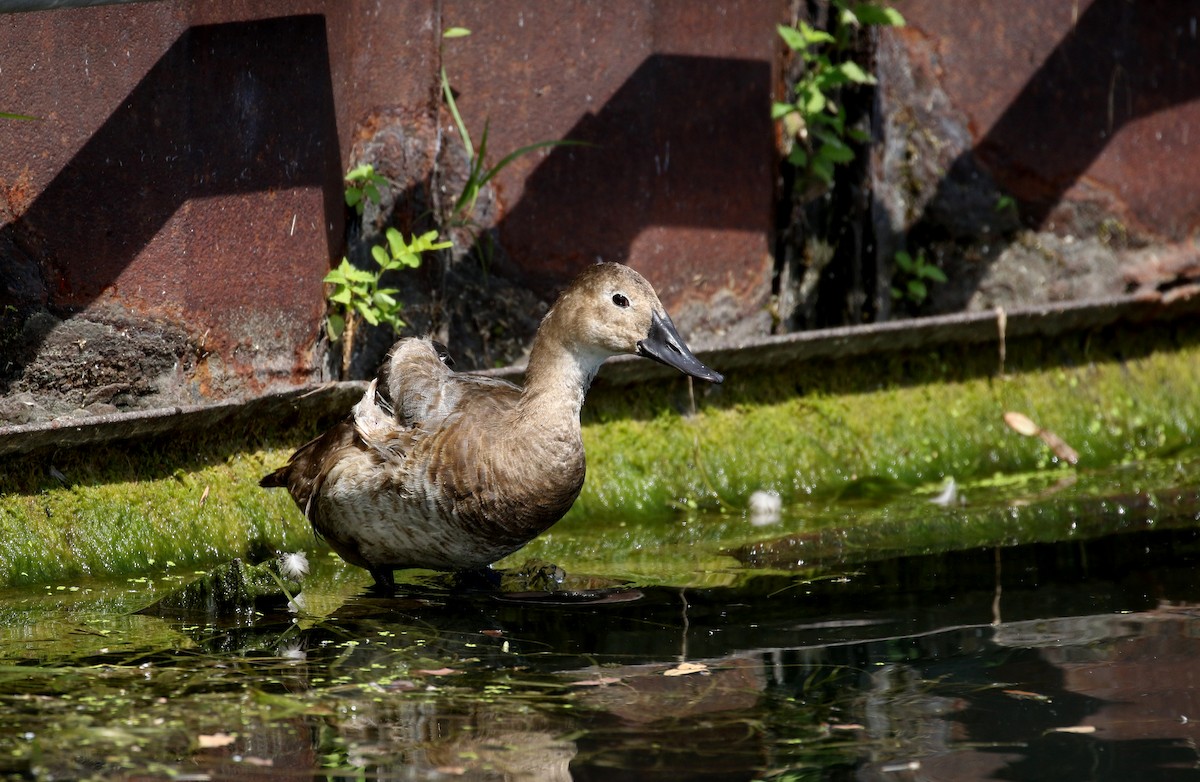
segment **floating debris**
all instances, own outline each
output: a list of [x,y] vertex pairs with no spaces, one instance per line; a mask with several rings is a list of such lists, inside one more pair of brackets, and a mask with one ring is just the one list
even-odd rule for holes
[[930,500],[931,503],[939,506],[946,507],[965,503],[965,498],[960,495],[955,479],[951,476],[947,480],[942,492]]
[[752,526],[765,526],[779,522],[782,507],[782,500],[778,492],[767,490],[757,490],[750,495],[748,502],[749,515]]
[[709,675],[710,673],[707,665],[703,663],[683,662],[676,667],[663,672],[663,675],[670,677],[688,675],[694,674]]
[[1012,410],[1004,414],[1005,423],[1016,432],[1027,437],[1038,436],[1053,451],[1058,458],[1072,465],[1076,465],[1079,459],[1078,452],[1053,432],[1042,428],[1026,415]]

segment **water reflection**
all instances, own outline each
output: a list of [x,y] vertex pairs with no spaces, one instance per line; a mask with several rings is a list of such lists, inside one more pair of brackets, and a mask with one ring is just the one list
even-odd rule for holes
[[0,772],[11,777],[342,778],[516,780],[1084,779],[1200,779],[1196,726],[1200,716],[1200,532],[1188,528],[1115,535],[1084,541],[893,558],[819,572],[748,575],[735,586],[691,589],[584,584],[568,594],[500,594],[418,586],[396,600],[371,598],[335,578],[313,584],[309,600],[328,609],[320,616],[297,617],[278,605],[229,628],[183,619],[88,614],[86,606],[0,629]]

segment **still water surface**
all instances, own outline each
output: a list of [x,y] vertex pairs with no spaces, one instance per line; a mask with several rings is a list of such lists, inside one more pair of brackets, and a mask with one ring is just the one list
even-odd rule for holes
[[[972,502],[939,509],[918,491],[873,502],[823,499],[821,521],[810,507],[788,509],[777,525],[740,531],[737,545],[715,540],[702,560],[721,552],[730,563],[724,573],[665,582],[648,574],[619,582],[571,575],[558,591],[461,589],[431,576],[413,576],[401,596],[370,597],[364,574],[316,552],[298,612],[282,601],[227,618],[135,614],[184,575],[42,587],[0,594],[0,773],[9,778],[80,779],[716,780],[1200,780],[1200,532],[1191,462],[1112,471],[1101,480],[1046,494],[1059,477],[1003,488],[976,487]],[[875,527],[900,524],[901,508],[963,526],[993,524],[1000,508],[1020,534],[987,546],[934,545],[927,530],[908,552],[891,537],[875,557],[852,541],[868,534],[855,520],[874,514]],[[697,545],[694,530],[737,526],[727,515],[687,518],[689,545]],[[1060,540],[1031,541],[1030,523],[1066,526]]]

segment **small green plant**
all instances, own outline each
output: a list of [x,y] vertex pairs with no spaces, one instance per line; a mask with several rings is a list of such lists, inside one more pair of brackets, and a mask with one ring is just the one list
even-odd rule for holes
[[1011,209],[1015,214],[1017,207],[1016,201],[1011,195],[1000,195],[997,199],[994,208],[995,212],[1003,212]]
[[926,258],[924,249],[918,251],[915,258],[906,251],[898,251],[894,256],[897,272],[894,279],[903,286],[891,286],[891,297],[896,300],[906,300],[917,306],[921,305],[928,296],[928,283],[946,283],[947,278],[944,272]]
[[894,9],[870,3],[859,3],[852,7],[843,0],[832,0],[832,32],[816,29],[800,19],[795,26],[779,25],[777,31],[788,47],[802,58],[804,70],[795,87],[795,99],[791,102],[775,102],[772,107],[772,119],[780,120],[791,143],[788,160],[811,179],[827,187],[832,185],[836,166],[848,163],[854,159],[854,152],[848,142],[866,142],[870,136],[859,128],[847,127],[846,110],[838,99],[841,88],[847,85],[875,84],[875,78],[850,58],[854,31],[865,26],[903,26],[906,20]]
[[[400,316],[402,305],[395,297],[399,289],[382,286],[382,278],[387,272],[419,267],[423,253],[451,247],[451,242],[437,242],[438,231],[430,231],[406,241],[400,231],[390,226],[385,232],[386,245],[374,245],[371,250],[371,256],[377,268],[370,270],[356,268],[344,256],[339,266],[328,273],[322,281],[333,286],[328,298],[331,310],[326,320],[326,331],[330,341],[336,342],[349,332],[351,342],[356,323],[360,319],[373,326],[384,325],[397,332],[406,325]],[[379,186],[386,185],[386,179],[376,174],[371,165],[362,165],[346,174],[346,203],[361,215],[365,200],[378,204],[381,197]]]
[[381,196],[379,188],[387,186],[387,179],[375,172],[373,165],[365,164],[350,170],[344,177],[346,182],[345,199],[347,206],[353,208],[360,217],[363,213],[365,202],[370,201],[379,204]]
[[400,318],[401,303],[394,298],[399,289],[381,286],[383,275],[390,271],[419,267],[423,252],[443,249],[451,246],[451,242],[438,242],[436,230],[418,236],[414,235],[410,241],[405,241],[402,234],[393,227],[386,230],[387,246],[373,245],[371,255],[377,266],[374,270],[360,270],[343,257],[341,264],[326,275],[323,281],[335,286],[328,299],[337,309],[327,317],[327,333],[332,341],[337,341],[342,335],[350,318],[357,317],[371,325],[385,325],[397,332],[407,324]]

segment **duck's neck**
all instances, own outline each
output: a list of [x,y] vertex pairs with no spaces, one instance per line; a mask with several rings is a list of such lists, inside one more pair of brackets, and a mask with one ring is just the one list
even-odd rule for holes
[[539,416],[543,423],[572,421],[577,427],[583,401],[592,380],[607,356],[571,350],[564,342],[551,336],[539,334],[532,348],[527,368],[522,404],[525,413]]

